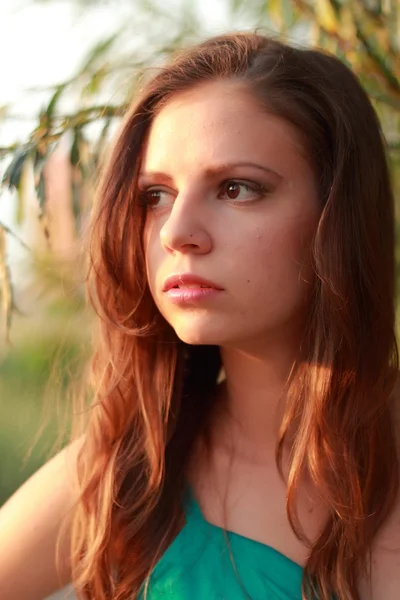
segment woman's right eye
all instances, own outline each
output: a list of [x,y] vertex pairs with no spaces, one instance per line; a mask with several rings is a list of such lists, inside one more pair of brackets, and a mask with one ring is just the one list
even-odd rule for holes
[[165,196],[170,195],[170,192],[157,188],[149,188],[151,189],[144,190],[140,192],[140,205],[149,208],[156,208],[162,199],[163,195]]

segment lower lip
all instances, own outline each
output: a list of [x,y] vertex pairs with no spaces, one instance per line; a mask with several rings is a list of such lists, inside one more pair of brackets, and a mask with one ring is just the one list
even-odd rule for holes
[[196,302],[204,300],[213,297],[222,291],[214,288],[172,288],[165,292],[171,301],[171,302],[179,304],[182,303]]

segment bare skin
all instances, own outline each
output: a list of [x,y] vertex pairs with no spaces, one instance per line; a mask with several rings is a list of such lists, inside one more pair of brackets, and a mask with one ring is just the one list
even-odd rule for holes
[[[275,465],[275,447],[286,379],[298,348],[312,275],[307,250],[320,213],[316,182],[297,131],[288,123],[260,109],[251,97],[233,83],[211,82],[175,97],[160,111],[152,126],[143,162],[140,185],[151,201],[144,233],[149,285],[158,308],[182,340],[190,344],[215,344],[220,346],[226,379],[220,390],[227,400],[230,414],[214,422],[213,448],[210,462],[205,461],[200,445],[189,476],[206,521],[273,547],[303,567],[310,551],[293,533],[286,516],[286,490]],[[378,535],[373,551],[372,582],[360,581],[361,600],[396,600],[400,586],[399,552],[386,550],[400,545],[399,509]],[[221,294],[203,303],[172,304],[161,290],[166,276],[190,271],[211,280],[224,290]],[[327,511],[310,482],[303,482],[299,495],[299,515],[309,538],[314,540],[326,519]],[[260,196],[237,184],[228,189],[229,182],[258,182],[266,186],[269,193]],[[266,171],[240,165],[245,162],[255,163]],[[233,196],[243,199],[242,205],[235,204]],[[226,162],[233,166],[219,170]]]
[[64,542],[59,547],[59,562],[57,567],[56,560],[57,538],[63,523],[76,499],[75,475],[76,471],[76,457],[82,442],[81,438],[73,444],[65,448],[32,476],[6,503],[0,510],[0,537],[1,541],[0,560],[0,599],[5,600],[42,600],[53,592],[67,584],[71,579],[71,572],[69,560],[69,530],[65,530]]
[[[205,520],[215,525],[262,543],[277,550],[304,568],[310,550],[295,535],[288,521],[285,508],[286,488],[276,468],[273,442],[268,450],[265,446],[261,455],[257,451],[257,447],[248,440],[244,440],[239,428],[234,423],[229,431],[226,425],[223,435],[218,419],[210,461],[206,459],[200,443],[191,463],[188,476]],[[360,600],[395,600],[399,597],[400,581],[400,497],[394,510],[376,537],[371,554],[371,578],[361,577],[359,581]],[[309,539],[314,541],[327,517],[327,510],[319,499],[318,492],[309,482],[304,482],[299,490],[298,505],[299,518]],[[395,391],[396,398],[400,399],[398,386]]]
[[[299,565],[304,565],[308,555],[308,548],[294,535],[287,518],[285,506],[286,500],[286,487],[279,474],[275,461],[275,448],[272,442],[269,452],[264,448],[262,455],[258,454],[256,449],[248,444],[245,452],[241,453],[235,448],[237,437],[232,436],[229,441],[222,439],[218,436],[213,445],[210,460],[206,460],[200,444],[197,455],[191,465],[189,478],[206,521],[274,548]],[[310,486],[304,485],[300,492],[299,515],[305,526],[306,533],[312,540],[317,537],[318,529],[326,517],[326,512],[318,497],[317,491]]]

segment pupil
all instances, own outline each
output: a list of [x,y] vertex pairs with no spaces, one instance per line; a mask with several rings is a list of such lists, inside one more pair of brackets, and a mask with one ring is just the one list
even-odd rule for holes
[[236,183],[230,183],[227,190],[229,197],[235,199],[233,198],[237,198],[240,192],[240,186]]
[[152,191],[148,192],[148,201],[151,205],[152,202],[156,202],[159,200],[158,196],[158,192],[156,191]]

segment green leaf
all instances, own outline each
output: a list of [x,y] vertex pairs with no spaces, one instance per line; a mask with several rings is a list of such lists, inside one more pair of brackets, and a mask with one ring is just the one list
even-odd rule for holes
[[82,134],[79,140],[79,153],[80,159],[78,165],[83,179],[89,176],[91,172],[93,172],[94,165],[92,164],[92,160],[89,143]]
[[11,325],[13,302],[13,294],[9,269],[7,264],[6,253],[6,233],[4,228],[0,224],[0,294],[2,302],[2,311],[5,322],[5,334],[6,340],[9,344],[9,334]]
[[114,33],[110,36],[105,39],[98,42],[90,51],[82,65],[79,70],[79,74],[84,74],[93,67],[97,60],[103,57],[109,50],[116,40],[120,34],[122,30]]
[[45,182],[43,173],[43,169],[39,175],[37,183],[35,183],[35,188],[39,204],[39,206],[41,210],[41,214],[43,215],[45,211],[45,203],[46,199],[45,188]]
[[26,194],[28,187],[28,176],[32,169],[32,164],[31,157],[30,157],[24,162],[20,179],[19,184],[17,187],[17,194],[16,213],[15,215],[17,224],[20,225],[23,221],[25,215],[26,199]]
[[78,223],[82,210],[81,185],[81,183],[72,181],[71,187],[72,199],[72,207],[75,223]]
[[20,148],[16,151],[12,160],[5,172],[2,179],[2,185],[7,185],[9,189],[18,188],[20,181],[24,164],[31,150],[31,146],[25,146],[22,148]]
[[281,0],[267,0],[263,8],[263,12],[267,15],[271,22],[274,27],[279,30],[282,28],[282,11]]
[[80,158],[80,144],[82,136],[81,127],[76,127],[73,131],[73,141],[70,152],[70,162],[73,167],[79,164]]
[[51,99],[47,107],[44,112],[47,116],[49,121],[51,121],[52,117],[53,117],[56,106],[59,99],[66,86],[66,84],[60,84],[62,85],[58,86]]
[[107,73],[107,68],[104,64],[100,69],[95,72],[87,84],[83,87],[81,95],[82,98],[87,98],[94,95],[99,91]]
[[7,105],[4,105],[0,106],[0,121],[3,121],[7,115],[9,108],[9,106]]
[[285,33],[292,27],[295,21],[296,17],[293,4],[291,0],[281,0],[282,10],[282,32]]
[[234,16],[243,9],[243,1],[241,0],[231,0],[230,5],[230,13],[232,17]]
[[317,0],[314,4],[314,9],[316,18],[320,26],[326,31],[332,33],[336,33],[339,23],[336,15],[336,11],[329,0]]
[[34,172],[36,173],[40,173],[46,163],[48,158],[48,154],[44,153],[43,153],[37,148],[36,147],[33,158],[33,162]]
[[100,135],[97,141],[95,148],[95,155],[97,155],[100,159],[104,151],[107,141],[107,137],[112,120],[112,117],[107,117],[105,123],[103,127]]

